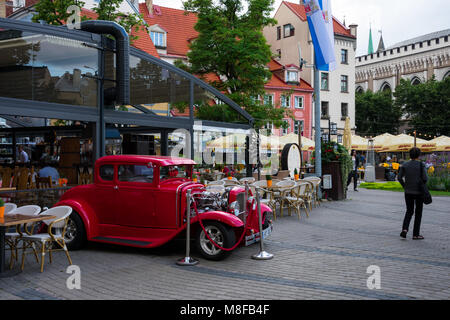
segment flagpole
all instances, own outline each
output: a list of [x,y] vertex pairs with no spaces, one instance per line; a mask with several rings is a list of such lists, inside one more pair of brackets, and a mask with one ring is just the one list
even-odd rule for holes
[[[315,173],[317,177],[322,178],[322,172],[321,137],[321,115],[320,92],[320,74],[319,70],[317,66],[316,54],[314,54],[314,93],[315,115],[315,125],[314,123],[315,129]],[[321,197],[321,191],[320,187],[318,191],[319,193],[319,197]]]

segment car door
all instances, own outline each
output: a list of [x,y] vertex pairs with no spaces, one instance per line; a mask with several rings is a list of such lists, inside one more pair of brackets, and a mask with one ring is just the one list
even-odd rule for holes
[[122,226],[141,227],[154,227],[155,213],[154,207],[155,197],[155,188],[153,176],[153,166],[148,164],[130,163],[132,164],[119,164],[117,167],[117,196],[116,200],[118,212],[116,216],[117,224]]
[[87,196],[90,197],[90,201],[97,216],[99,224],[110,224],[112,225],[116,223],[116,203],[112,200],[115,199],[117,194],[116,185],[116,167],[112,164],[103,164],[99,167],[95,184],[95,191]]

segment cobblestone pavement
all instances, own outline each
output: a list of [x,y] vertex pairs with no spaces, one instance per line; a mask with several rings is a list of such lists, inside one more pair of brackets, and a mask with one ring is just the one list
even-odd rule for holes
[[[413,241],[410,233],[406,241],[399,237],[405,209],[402,193],[360,189],[358,193],[350,191],[348,200],[339,202],[324,202],[320,208],[314,208],[308,219],[302,211],[301,221],[295,216],[279,218],[274,223],[274,232],[265,243],[265,250],[274,254],[274,259],[267,261],[252,261],[251,256],[259,251],[259,244],[238,249],[226,261],[214,262],[199,258],[200,264],[192,267],[180,267],[175,264],[176,260],[184,256],[184,242],[174,243],[163,248],[148,250],[92,243],[85,249],[71,253],[73,263],[81,267],[81,289],[67,290],[67,260],[62,252],[55,253],[52,265],[46,263],[44,273],[39,273],[39,267],[32,255],[28,256],[24,271],[14,277],[0,279],[0,299],[187,299],[191,300],[218,299],[276,299],[290,300],[309,299],[450,299],[450,293],[450,197],[434,197],[433,205],[425,206],[422,227],[423,241]],[[379,266],[381,271],[381,289],[370,290],[367,286],[367,268],[372,265]]]

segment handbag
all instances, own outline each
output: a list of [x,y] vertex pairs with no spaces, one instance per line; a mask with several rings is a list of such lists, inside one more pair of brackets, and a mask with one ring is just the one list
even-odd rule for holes
[[422,176],[422,172],[424,164],[421,161],[420,170],[420,188],[422,192],[424,200],[424,204],[427,205],[432,203],[432,197],[429,191],[427,186],[423,181],[421,178]]

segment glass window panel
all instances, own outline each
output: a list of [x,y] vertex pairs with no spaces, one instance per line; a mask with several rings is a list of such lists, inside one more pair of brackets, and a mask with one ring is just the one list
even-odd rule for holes
[[102,180],[109,181],[113,181],[114,173],[114,166],[112,165],[104,165],[100,167],[100,176]]
[[199,120],[206,120],[223,122],[240,123],[247,123],[247,121],[235,110],[229,105],[220,98],[204,88],[194,84],[194,117]]
[[189,117],[189,98],[190,80],[148,61],[136,57],[130,56],[130,95],[131,105],[141,105],[153,111],[158,115],[162,116],[185,117]]
[[15,30],[0,30],[0,96],[14,98],[87,106],[97,106],[97,81],[95,77],[98,71],[98,53],[97,49],[87,47],[80,41],[48,35],[37,34]]
[[120,165],[118,168],[118,177],[119,181],[123,182],[142,183],[153,183],[153,168],[141,165]]

